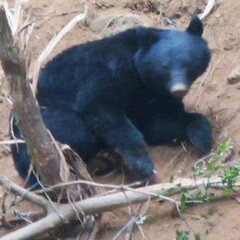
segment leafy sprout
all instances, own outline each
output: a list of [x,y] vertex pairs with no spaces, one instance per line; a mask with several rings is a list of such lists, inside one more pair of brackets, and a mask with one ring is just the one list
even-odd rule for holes
[[219,142],[217,154],[219,157],[223,157],[229,150],[230,149],[232,148],[231,142],[228,140],[224,140],[226,141],[222,141],[220,144]]
[[188,240],[189,238],[189,236],[190,232],[188,231],[178,231],[177,229],[176,234],[176,235],[175,239],[178,240]]
[[240,172],[240,168],[239,166],[235,166],[224,170],[221,176],[222,178],[222,183],[225,184],[226,184],[226,190],[230,190],[234,187],[233,186],[236,182],[238,175],[239,177]]

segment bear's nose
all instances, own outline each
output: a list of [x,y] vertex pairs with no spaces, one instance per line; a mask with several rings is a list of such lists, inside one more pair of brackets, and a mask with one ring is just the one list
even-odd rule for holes
[[188,91],[188,87],[184,84],[179,83],[174,85],[173,85],[170,90],[171,93],[175,96],[180,98],[184,97],[187,93]]

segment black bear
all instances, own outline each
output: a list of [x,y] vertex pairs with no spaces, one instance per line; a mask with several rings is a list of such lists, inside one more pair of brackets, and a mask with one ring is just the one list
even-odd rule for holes
[[[187,92],[192,83],[205,71],[209,63],[211,54],[206,41],[202,38],[203,28],[202,23],[198,17],[193,17],[189,25],[185,31],[168,30],[140,27],[127,30],[110,37],[76,46],[66,50],[49,61],[41,72],[39,81],[37,98],[41,107],[42,116],[46,126],[57,140],[71,146],[87,163],[100,149],[108,149],[116,151],[122,156],[124,164],[136,179],[147,179],[153,175],[154,165],[148,154],[147,144],[155,145],[177,143],[189,140],[198,151],[205,153],[211,149],[212,143],[212,127],[206,117],[198,113],[189,113],[184,110],[182,98]],[[21,144],[11,146],[16,167],[22,177],[26,177],[30,161],[26,146]],[[15,120],[13,126],[13,131],[17,137],[22,137]]]

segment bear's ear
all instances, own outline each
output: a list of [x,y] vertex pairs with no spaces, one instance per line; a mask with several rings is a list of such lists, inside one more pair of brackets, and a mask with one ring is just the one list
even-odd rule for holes
[[151,47],[154,43],[158,41],[160,37],[159,36],[159,32],[162,30],[151,28],[141,27],[137,27],[136,29],[137,39],[140,47],[142,48],[146,48]]
[[203,32],[203,25],[201,20],[196,16],[194,16],[191,21],[189,25],[186,30],[188,33],[198,36],[202,36]]

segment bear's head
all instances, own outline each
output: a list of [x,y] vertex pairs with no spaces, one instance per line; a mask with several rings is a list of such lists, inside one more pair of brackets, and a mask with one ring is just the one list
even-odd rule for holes
[[138,73],[146,86],[165,93],[169,93],[180,97],[184,96],[193,82],[206,70],[210,60],[211,54],[206,41],[202,37],[203,29],[203,25],[201,21],[198,17],[193,17],[189,25],[185,31],[167,30],[161,30],[150,28],[139,27],[136,31],[139,44],[139,49],[135,56],[135,61]]

